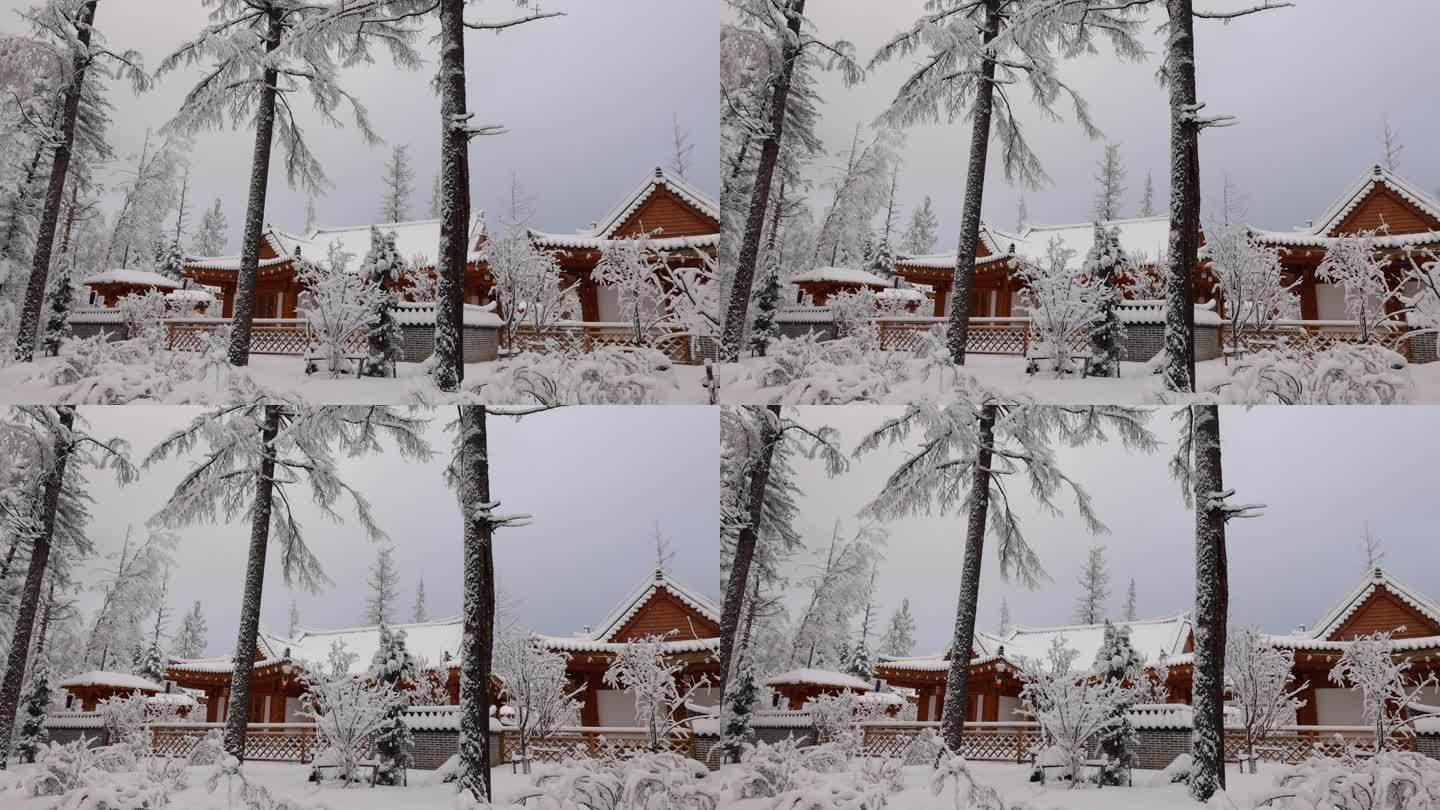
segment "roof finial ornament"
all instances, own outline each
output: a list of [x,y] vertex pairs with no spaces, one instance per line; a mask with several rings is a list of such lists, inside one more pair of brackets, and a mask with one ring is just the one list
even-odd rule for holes
[[1378,176],[1384,173],[1384,167],[1379,163],[1375,163],[1372,168],[1373,174]]
[[664,172],[663,167],[657,165],[654,170],[654,174],[656,178],[664,178]]
[[1382,568],[1378,565],[1373,568],[1373,577],[1377,580],[1381,580],[1385,578],[1384,572]]

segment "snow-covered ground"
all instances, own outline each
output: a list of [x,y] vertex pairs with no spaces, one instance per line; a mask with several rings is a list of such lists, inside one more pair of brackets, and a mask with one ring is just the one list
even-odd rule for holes
[[[960,373],[974,378],[985,390],[1029,397],[1038,401],[1071,404],[1116,404],[1139,405],[1166,403],[1180,404],[1195,398],[1165,391],[1161,379],[1146,363],[1122,362],[1120,378],[1080,378],[1072,374],[1058,378],[1052,373],[1025,374],[1025,360],[1014,355],[971,354]],[[759,384],[765,358],[747,358],[740,363],[722,365],[720,401],[731,404],[822,404],[817,399],[830,390],[840,394],[839,400],[902,404],[919,400],[942,401],[955,389],[955,367],[946,368],[942,382],[940,369],[927,369],[924,360],[906,360],[902,379],[881,389],[867,383],[855,368],[847,379],[832,379],[796,386]],[[1408,377],[1412,386],[1404,400],[1413,403],[1440,403],[1440,362],[1407,366],[1399,373]],[[1210,392],[1231,376],[1231,368],[1221,359],[1197,362],[1197,383],[1202,392]],[[867,393],[852,399],[845,396],[846,387],[852,392],[862,389]]]
[[[413,404],[418,398],[442,403],[448,399],[432,385],[421,363],[398,363],[396,378],[334,376],[326,370],[307,375],[300,356],[253,355],[244,374],[265,390],[292,394],[309,402],[328,404]],[[47,379],[61,362],[59,358],[41,358],[33,363],[0,366],[0,399],[9,404],[53,403],[61,401],[99,403],[107,398],[102,392],[120,387],[141,392],[136,398],[125,401],[149,404],[214,402],[226,400],[226,383],[212,371],[202,379],[188,380],[156,396],[153,385],[157,375],[144,366],[134,367],[128,379],[118,379],[119,370],[110,370],[111,379],[101,386],[88,379],[73,383],[52,385]],[[665,370],[651,375],[649,399],[655,403],[708,403],[703,366],[672,364]],[[471,390],[492,378],[501,364],[494,362],[466,364],[464,387]]]
[[[1198,807],[1183,784],[1155,784],[1159,771],[1135,771],[1133,787],[1096,788],[1087,785],[1072,789],[1065,784],[1043,786],[1029,781],[1030,767],[1011,763],[975,762],[969,764],[974,779],[999,791],[1007,808],[1017,806],[1030,810],[1188,810]],[[408,787],[373,787],[359,784],[346,789],[334,781],[318,786],[307,781],[309,766],[290,763],[254,762],[244,765],[245,776],[253,784],[267,788],[276,799],[297,799],[341,810],[448,809],[456,806],[455,784],[438,782],[433,771],[410,770]],[[902,789],[890,795],[885,810],[934,810],[953,807],[953,785],[936,798],[929,786],[931,770],[924,766],[909,766],[902,771]],[[199,810],[229,808],[223,783],[213,794],[204,785],[212,769],[203,765],[190,768],[187,789],[171,796],[171,807]],[[25,780],[35,765],[13,765],[0,779],[0,810],[38,810],[55,807],[56,797],[28,797],[16,786]],[[1236,808],[1248,808],[1271,787],[1281,767],[1263,767],[1257,775],[1242,774],[1232,765],[1228,772],[1228,797]],[[529,778],[502,767],[493,770],[493,794],[500,803],[529,786]],[[767,810],[774,799],[722,800],[718,810]],[[736,775],[732,766],[707,777],[719,787]],[[849,774],[835,775],[836,787]]]

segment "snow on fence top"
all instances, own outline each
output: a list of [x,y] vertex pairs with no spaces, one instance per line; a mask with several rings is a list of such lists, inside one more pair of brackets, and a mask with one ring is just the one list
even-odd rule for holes
[[792,284],[824,282],[872,286],[882,288],[894,286],[894,281],[861,269],[841,267],[818,267],[795,275],[790,278]]
[[873,691],[873,685],[852,675],[813,668],[799,668],[766,679],[765,686],[796,685],[814,685],[847,689],[862,692]]
[[777,323],[831,323],[834,319],[834,313],[829,307],[819,306],[794,306],[781,309],[776,316]]
[[106,284],[124,284],[153,287],[159,289],[173,290],[182,288],[182,283],[176,280],[156,272],[132,269],[110,269],[86,277],[81,283],[85,285]]
[[1127,713],[1131,723],[1135,728],[1158,729],[1187,729],[1193,726],[1193,707],[1186,704],[1137,704]]
[[[405,326],[433,326],[435,322],[436,304],[432,301],[427,302],[398,302],[393,313],[394,320],[399,324]],[[500,328],[505,322],[493,312],[493,303],[485,306],[468,304],[463,306],[462,319],[465,326]]]
[[72,323],[117,324],[124,323],[123,312],[117,308],[97,307],[86,307],[73,309],[68,319]]
[[104,727],[104,720],[98,712],[67,712],[47,715],[46,722],[47,728],[99,729]]
[[[1165,324],[1165,302],[1161,300],[1124,300],[1117,309],[1117,314],[1122,322],[1129,324]],[[1195,305],[1195,325],[1212,326],[1220,326],[1223,321],[1215,311],[1214,301]]]
[[147,679],[127,673],[100,671],[88,671],[60,681],[59,687],[66,688],[104,687],[110,688],[157,692],[163,692],[165,687]]

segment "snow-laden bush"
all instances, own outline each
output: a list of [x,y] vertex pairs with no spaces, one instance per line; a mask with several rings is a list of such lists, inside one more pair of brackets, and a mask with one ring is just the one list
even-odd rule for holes
[[491,375],[475,390],[486,403],[491,405],[642,404],[654,404],[665,400],[667,392],[679,386],[662,374],[672,368],[674,362],[664,352],[649,348],[604,346],[586,354],[568,355],[558,352],[526,352],[497,362]]
[[[209,335],[201,345],[199,352],[176,352],[164,349],[155,350],[144,340],[107,341],[103,334],[84,339],[72,338],[62,342],[54,363],[42,366],[32,378],[52,387],[70,387],[62,401],[77,404],[123,404],[139,400],[206,402],[220,394],[231,374],[225,356],[229,331],[228,325]],[[214,385],[197,386],[213,373]]]
[[212,794],[224,784],[227,807],[248,810],[330,810],[330,805],[322,802],[313,802],[291,798],[275,798],[266,787],[249,782],[236,758],[225,753],[217,761],[206,782],[206,789]]
[[514,805],[543,810],[647,810],[662,808],[666,810],[715,810],[719,805],[719,791],[709,784],[709,771],[703,764],[682,755],[666,752],[648,752],[634,756],[573,760],[554,767],[548,767],[533,778],[532,785],[509,798]]
[[1101,322],[1105,303],[1114,304],[1115,289],[1102,283],[1071,264],[1075,251],[1065,248],[1058,239],[1052,237],[1044,260],[1021,262],[1015,276],[1025,285],[1021,295],[1028,308],[1039,354],[1051,358],[1054,374],[1058,377],[1074,371],[1072,348],[1076,343],[1087,341],[1091,328]]
[[735,768],[724,789],[727,795],[735,799],[763,797],[776,797],[800,790],[815,783],[817,774],[839,773],[846,768],[847,757],[832,745],[825,744],[804,747],[793,736],[774,743],[757,742],[743,745],[739,766]]
[[1267,350],[1251,353],[1231,366],[1228,377],[1213,389],[1225,403],[1244,404],[1340,405],[1353,404],[1395,404],[1407,402],[1412,392],[1412,383],[1406,372],[1407,362],[1402,355],[1380,346],[1337,343],[1322,351],[1296,353]]
[[832,695],[821,695],[807,702],[806,706],[817,732],[818,742],[831,744],[842,756],[850,759],[863,754],[863,732],[862,723],[883,718],[885,714],[885,705],[865,700],[857,693],[847,691]]
[[113,696],[100,701],[97,708],[112,745],[124,746],[130,750],[134,758],[138,760],[150,754],[152,745],[152,735],[147,723],[146,697],[139,693],[133,693],[128,696]]
[[131,293],[118,300],[118,307],[128,332],[128,338],[133,341],[137,341],[152,354],[157,354],[168,347],[168,331],[165,321],[169,314],[169,304],[164,295],[156,290],[151,290],[144,294]]
[[1114,708],[1127,699],[1127,687],[1116,681],[1097,679],[1072,668],[1078,653],[1064,646],[1063,639],[1057,638],[1052,643],[1044,660],[1026,661],[1019,674],[1024,686],[1021,693],[1025,713],[1037,722],[1061,762],[1067,765],[1072,787],[1081,781],[1089,745],[1121,721]]
[[950,790],[956,810],[967,808],[975,810],[1006,810],[1001,797],[994,788],[976,781],[970,771],[966,759],[947,750],[941,758],[930,778],[930,792],[938,798]]
[[863,350],[853,337],[824,341],[811,332],[795,338],[779,338],[772,343],[762,363],[746,372],[746,379],[763,388],[783,388],[773,399],[796,404],[842,404],[859,401],[876,401],[887,395],[893,386],[904,379],[904,354]]
[[90,740],[83,739],[68,743],[54,743],[42,744],[37,751],[36,766],[29,778],[27,789],[31,796],[60,796],[81,788],[90,780],[98,778],[100,774],[110,774],[134,771],[137,766],[133,751],[125,746],[91,747]]
[[1188,783],[1194,766],[1193,758],[1190,754],[1185,753],[1177,756],[1159,773],[1152,778],[1151,785],[1160,786],[1176,783]]
[[1352,752],[1340,758],[1317,757],[1307,760],[1278,778],[1274,788],[1256,800],[1255,806],[1287,810],[1433,810],[1440,807],[1440,762],[1416,752],[1384,752],[1371,756],[1358,756]]
[[337,641],[332,646],[326,671],[312,679],[309,689],[301,698],[304,708],[301,714],[314,720],[317,735],[328,747],[316,758],[316,765],[326,764],[335,766],[336,776],[348,786],[358,778],[359,764],[369,740],[384,728],[397,706],[404,706],[405,696],[388,684],[374,683],[368,678],[356,678],[349,674],[349,663],[355,656],[344,651],[344,642]]
[[828,307],[832,313],[838,337],[851,339],[857,348],[864,353],[880,349],[879,334],[875,319],[879,311],[879,301],[874,291],[868,288],[862,288],[857,291],[845,291],[832,296],[828,302]]
[[375,314],[390,298],[390,294],[377,283],[347,269],[351,255],[342,250],[337,241],[330,244],[325,261],[300,260],[295,279],[305,288],[297,310],[307,322],[313,340],[309,350],[326,358],[330,372],[337,376],[351,369],[346,355],[353,352],[353,342],[359,334],[367,333]]

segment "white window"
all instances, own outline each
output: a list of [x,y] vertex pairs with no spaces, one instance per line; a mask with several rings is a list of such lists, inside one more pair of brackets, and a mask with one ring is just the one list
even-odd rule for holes
[[1362,695],[1360,689],[1326,688],[1316,688],[1315,695],[1318,725],[1364,726]]
[[637,725],[634,697],[628,690],[601,689],[596,692],[598,719],[601,726],[608,727],[633,727]]

